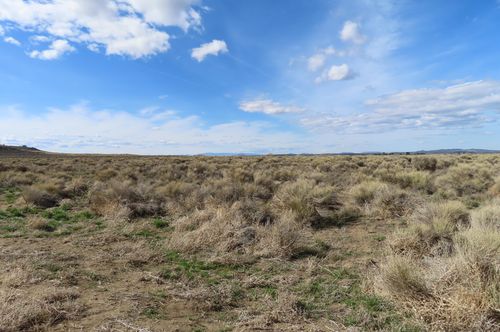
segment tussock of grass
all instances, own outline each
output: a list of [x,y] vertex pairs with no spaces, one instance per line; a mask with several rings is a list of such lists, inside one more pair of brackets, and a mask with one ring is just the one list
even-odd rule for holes
[[23,331],[34,331],[46,329],[62,321],[73,318],[82,313],[84,308],[76,302],[80,294],[70,289],[66,290],[45,290],[39,293],[34,294],[32,293],[28,294],[20,290],[9,290],[11,291],[0,290],[0,330],[8,332]]
[[[397,302],[414,311],[433,329],[454,331],[493,330],[500,328],[500,322],[498,318],[500,281],[500,210],[496,201],[473,213],[470,220],[462,204],[454,202],[442,204],[431,204],[415,215],[414,228],[408,229],[402,238],[398,233],[399,242],[391,247],[392,253],[380,271],[380,292],[391,297]],[[443,238],[448,240],[450,251],[429,250]],[[422,243],[415,247],[417,241]]]

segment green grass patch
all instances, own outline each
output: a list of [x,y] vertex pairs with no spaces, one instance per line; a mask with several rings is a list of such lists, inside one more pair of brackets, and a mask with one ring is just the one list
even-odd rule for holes
[[193,258],[185,258],[175,251],[167,251],[164,257],[166,264],[161,273],[165,279],[173,279],[175,280],[183,278],[190,280],[199,279],[203,279],[210,284],[216,284],[223,280],[227,280],[235,277],[235,275],[243,270],[245,266],[237,265],[206,262]]

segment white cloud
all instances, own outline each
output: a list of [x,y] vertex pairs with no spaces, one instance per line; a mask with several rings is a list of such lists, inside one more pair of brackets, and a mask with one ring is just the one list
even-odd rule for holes
[[210,55],[214,55],[216,56],[222,53],[226,53],[228,52],[228,48],[225,42],[221,40],[213,40],[212,42],[203,44],[199,47],[192,50],[192,57],[198,61],[198,62],[202,62],[205,58],[206,56]]
[[303,149],[304,139],[286,131],[281,131],[266,122],[246,122],[240,121],[216,124],[207,127],[199,117],[193,116],[181,117],[172,111],[150,108],[137,113],[105,110],[92,110],[84,105],[77,105],[67,109],[51,109],[36,115],[26,113],[14,108],[5,108],[0,110],[0,144],[26,144],[53,151],[70,152],[160,154],[195,154],[209,152],[274,152],[279,153],[299,150]]
[[0,24],[0,36],[3,36],[5,33],[4,29]]
[[36,50],[29,53],[30,57],[39,59],[44,60],[54,60],[59,58],[66,53],[72,52],[76,49],[67,42],[69,41],[59,39],[52,42],[48,49],[41,51]]
[[346,21],[343,26],[342,30],[340,32],[340,38],[344,41],[348,41],[352,42],[356,44],[361,44],[365,43],[367,38],[363,35],[361,34],[359,24],[355,22],[351,21]]
[[36,44],[38,43],[42,43],[49,42],[50,40],[50,38],[46,36],[40,35],[34,35],[36,36],[31,36],[30,39],[31,42]]
[[316,71],[324,66],[326,60],[326,56],[324,54],[320,53],[312,56],[308,59],[308,69],[313,72]]
[[400,129],[441,129],[477,127],[489,122],[496,121],[500,112],[500,81],[475,81],[442,88],[408,90],[367,101],[366,106],[372,110],[365,113],[345,116],[323,115],[303,119],[302,123],[308,127],[333,129],[339,132],[383,132]]
[[12,37],[5,37],[4,40],[6,42],[16,46],[21,46],[21,43],[16,39]]
[[320,83],[326,81],[338,81],[351,79],[355,76],[353,72],[347,64],[343,64],[341,65],[335,65],[331,66],[328,70],[324,71],[322,75],[316,79],[316,83]]
[[0,22],[8,22],[16,28],[37,34],[41,33],[46,34],[54,39],[66,40],[74,44],[96,45],[91,48],[102,47],[107,55],[122,55],[134,58],[140,58],[167,51],[169,47],[169,34],[160,28],[171,26],[176,26],[186,31],[191,27],[196,28],[201,27],[201,15],[192,7],[200,2],[200,0],[66,0],[57,0],[53,1],[39,0],[26,1],[22,0],[0,0]]
[[297,106],[289,105],[283,105],[277,102],[267,99],[255,99],[257,100],[245,101],[240,104],[240,109],[245,112],[256,113],[262,113],[272,115],[278,114],[293,113],[298,113],[303,112],[306,110]]
[[317,53],[308,58],[308,69],[313,72],[317,71],[318,70],[324,66],[326,61],[329,55],[330,56],[336,54],[336,50],[332,47],[328,47],[328,48],[321,50]]

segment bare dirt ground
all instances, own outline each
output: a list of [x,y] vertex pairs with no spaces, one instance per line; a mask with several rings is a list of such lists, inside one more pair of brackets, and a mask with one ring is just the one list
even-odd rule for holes
[[[251,303],[251,299],[243,299],[239,304],[222,315],[200,310],[199,299],[190,295],[177,280],[159,280],[159,266],[166,264],[161,256],[159,239],[151,240],[110,234],[106,229],[83,235],[79,233],[61,237],[50,237],[4,238],[0,242],[1,275],[15,278],[27,270],[32,282],[18,290],[26,294],[37,294],[49,289],[72,289],[80,295],[76,301],[81,310],[73,319],[64,321],[52,327],[52,331],[113,331],[134,331],[144,329],[155,331],[192,331],[196,330],[217,331],[228,329],[237,323],[242,310]],[[328,274],[332,271],[355,271],[360,275],[369,274],[377,263],[372,257],[379,257],[383,246],[383,234],[388,234],[392,226],[382,222],[370,222],[353,223],[347,227],[325,230],[318,233],[318,237],[331,247],[330,253],[319,261],[311,260],[300,260],[284,264],[272,261],[258,263],[265,269],[288,269],[300,275],[278,275],[284,285],[296,283],[302,273],[304,278],[310,278],[307,269],[315,268],[307,265],[318,264]],[[277,277],[272,273],[252,272],[247,275],[235,274],[249,285],[254,277],[258,283]],[[344,325],[331,321],[323,321],[325,330],[337,330],[346,329]],[[331,307],[333,315],[344,316],[348,308],[342,304]],[[348,277],[337,280],[340,287],[348,287],[352,280]],[[261,328],[273,331],[276,327]],[[273,307],[263,308],[271,312]],[[322,330],[320,324],[315,329]],[[228,295],[218,294],[223,297]]]

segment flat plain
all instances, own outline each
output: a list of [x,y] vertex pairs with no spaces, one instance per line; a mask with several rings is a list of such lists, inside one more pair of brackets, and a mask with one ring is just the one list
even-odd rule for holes
[[440,155],[196,157],[81,156],[13,152],[0,157],[0,331],[406,331],[491,331],[500,330],[500,155]]

